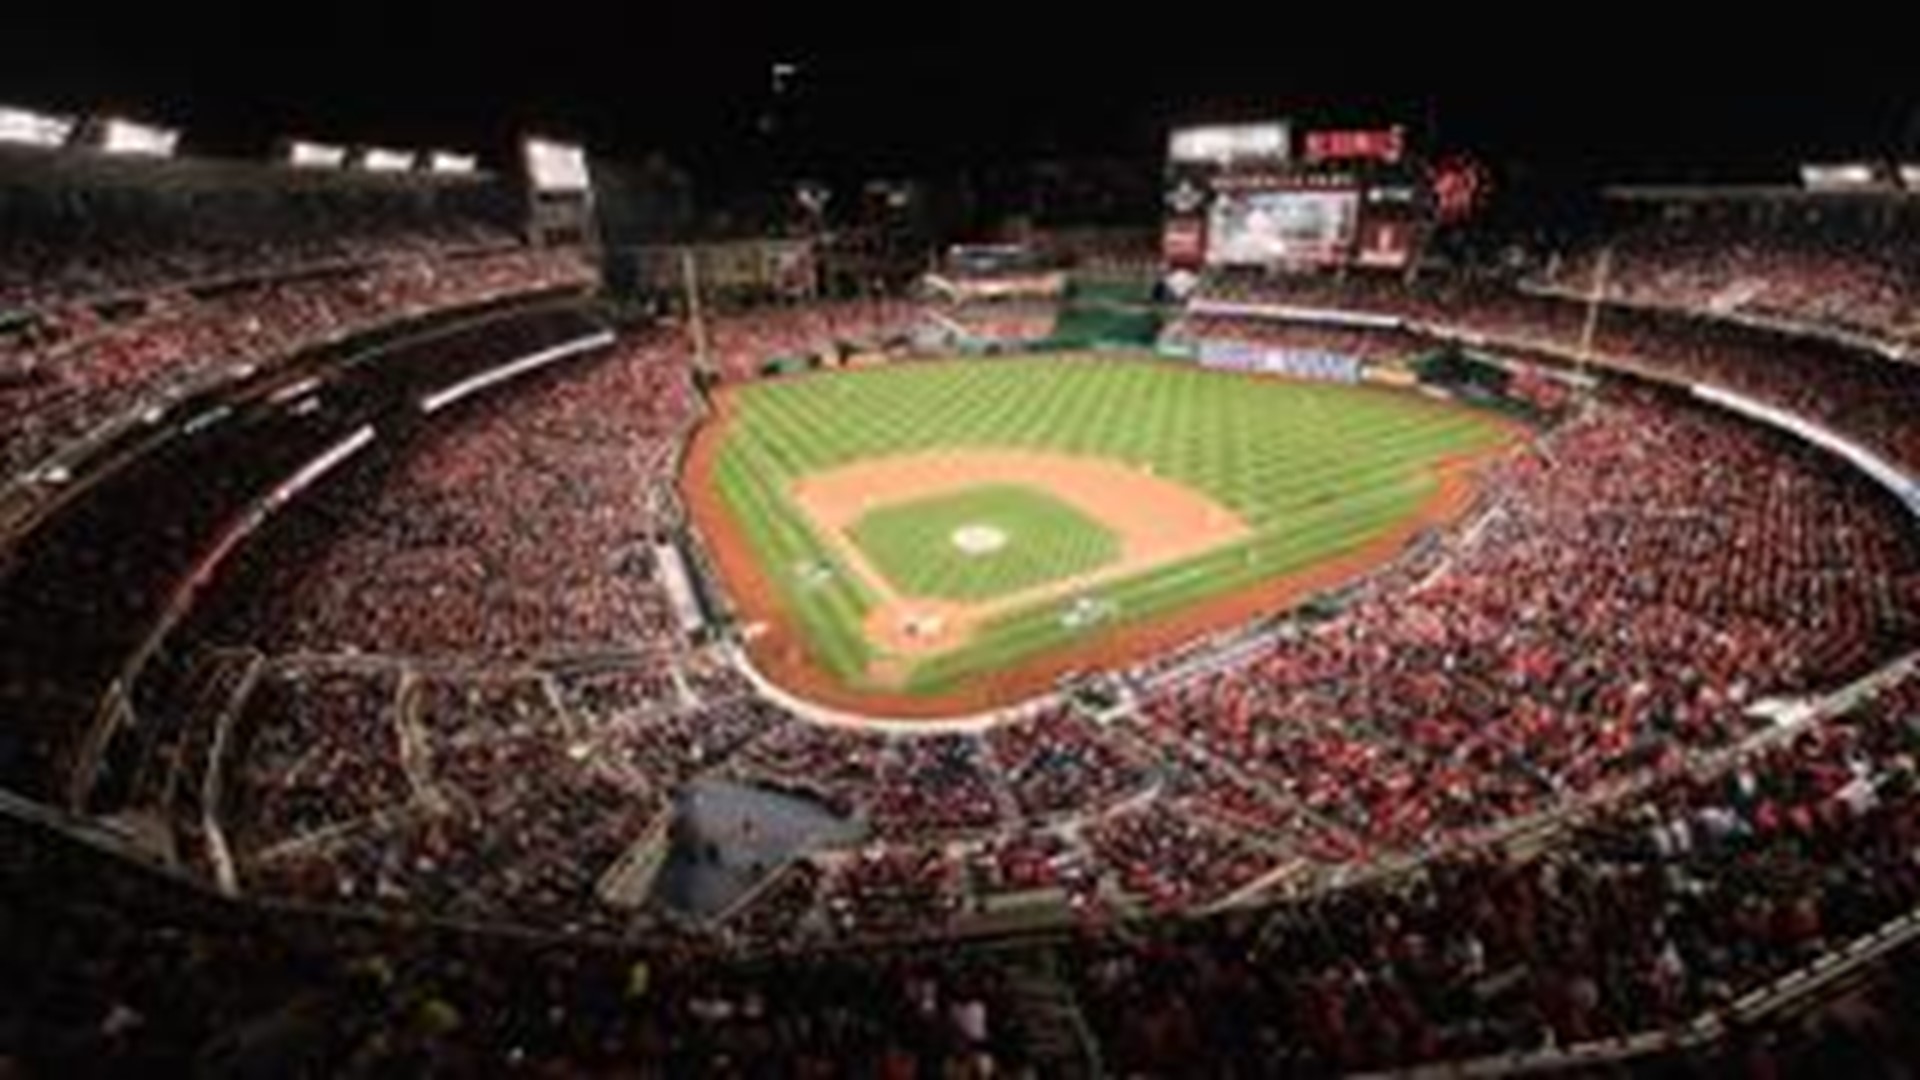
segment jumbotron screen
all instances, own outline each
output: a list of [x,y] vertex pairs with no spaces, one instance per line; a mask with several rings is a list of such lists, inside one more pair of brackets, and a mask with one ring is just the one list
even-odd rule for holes
[[1219,196],[1212,205],[1209,219],[1207,261],[1214,265],[1269,265],[1283,263],[1329,263],[1343,261],[1353,246],[1359,211],[1359,195],[1351,190],[1322,191],[1269,191]]

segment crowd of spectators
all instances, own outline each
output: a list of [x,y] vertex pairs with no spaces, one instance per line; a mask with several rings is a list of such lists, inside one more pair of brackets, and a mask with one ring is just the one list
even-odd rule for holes
[[629,911],[603,903],[595,889],[634,845],[643,841],[681,783],[753,742],[784,718],[776,708],[726,682],[706,686],[708,696],[656,695],[658,668],[600,670],[587,676],[525,668],[411,667],[387,658],[298,658],[261,681],[240,715],[238,761],[223,816],[233,824],[228,837],[242,887],[299,900],[399,908],[447,919],[619,934],[632,923]]
[[[230,811],[232,851],[242,885],[304,900],[433,910],[442,918],[526,922],[570,929],[599,919],[616,926],[616,913],[596,912],[592,892],[599,878],[643,831],[665,796],[576,751],[580,745],[541,679],[416,675],[396,697],[401,673],[389,666],[369,671],[299,668],[275,676],[276,694],[248,708],[241,731],[257,745],[245,753]],[[342,784],[335,761],[352,759],[360,746],[359,775]],[[280,717],[313,718],[289,736]],[[256,742],[270,736],[281,753],[264,755]],[[272,811],[289,804],[305,811],[304,818]]]
[[263,849],[283,840],[351,824],[389,805],[402,804],[413,796],[403,764],[395,714],[399,677],[392,671],[340,671],[316,673],[304,678],[275,673],[260,679],[236,720],[236,737],[242,747],[228,783],[234,842],[243,849]]
[[1323,351],[1371,361],[1404,359],[1431,347],[1429,343],[1413,335],[1372,328],[1368,329],[1186,313],[1167,326],[1161,336],[1164,342],[1178,346],[1190,346],[1205,342],[1230,342],[1281,349]]
[[1183,683],[1145,704],[1144,712],[1162,731],[1196,741],[1282,796],[1367,843],[1399,848],[1438,844],[1450,833],[1538,810],[1566,796],[1653,766],[1689,748],[1722,746],[1746,733],[1748,707],[1767,695],[1803,693],[1856,676],[1920,636],[1920,563],[1896,508],[1805,451],[1737,421],[1629,391],[1558,433],[1546,451],[1510,460],[1492,479],[1501,509],[1427,587],[1363,599],[1343,618],[1295,642],[1281,643],[1246,667]]
[[727,775],[744,782],[764,785],[775,789],[809,795],[834,812],[849,818],[863,813],[870,802],[885,746],[880,739],[851,737],[846,733],[810,724],[791,724],[782,726],[750,746],[726,769]]
[[1920,700],[1912,679],[1857,711],[1742,755],[1728,768],[1674,771],[1644,796],[1586,824],[1565,844],[1524,852],[1484,852],[1446,858],[1375,884],[1334,892],[1262,915],[1128,945],[1109,938],[1082,950],[1076,977],[1112,1064],[1124,1071],[1162,1072],[1199,1053],[1315,1071],[1360,1069],[1572,1045],[1671,1026],[1717,1009],[1914,909],[1920,898],[1920,793],[1913,756],[1920,747]]
[[878,351],[912,338],[924,326],[924,310],[918,303],[890,298],[819,302],[796,305],[770,305],[717,314],[707,320],[709,359],[718,375],[726,382],[759,378],[770,365],[786,362],[821,360],[835,362],[849,355]]
[[[1129,1073],[1181,1073],[1197,1063],[1320,1072],[1554,1048],[1673,1023],[1732,1002],[1920,902],[1920,801],[1915,773],[1920,697],[1909,679],[1854,710],[1710,769],[1676,771],[1643,798],[1584,824],[1566,844],[1527,852],[1466,854],[1372,883],[1257,912],[1121,936],[1091,929],[1059,953],[1106,1066]],[[1021,952],[926,956],[831,953],[731,968],[662,943],[645,952],[308,920],[273,912],[255,920],[79,852],[51,857],[7,827],[4,953],[28,981],[0,1007],[0,1046],[16,1065],[219,1062],[281,1072],[302,1061],[328,1071],[524,1067],[570,1070],[642,1063],[692,1072],[771,1066],[810,1072],[863,1067],[1019,1070],[1030,1061],[1031,1002],[1019,993]],[[1911,1012],[1910,965],[1901,965],[1838,1013],[1739,1037],[1693,1060],[1693,1068],[1860,1064],[1902,1053],[1901,1020]],[[905,853],[858,855],[835,875],[871,888],[834,906],[843,918],[893,921],[943,907],[952,887],[939,863]],[[805,867],[788,880],[809,901],[822,882]],[[796,910],[769,897],[765,915]]]
[[81,301],[32,312],[0,330],[0,473],[12,476],[39,463],[70,442],[211,385],[241,376],[301,351],[441,310],[473,306],[512,296],[586,284],[590,272],[575,254],[505,247],[445,256],[411,237],[396,237],[390,252],[319,270],[293,262],[282,272],[200,290],[157,280],[148,291],[101,305]]
[[1820,214],[1808,222],[1797,208],[1783,210],[1764,221],[1723,213],[1658,218],[1623,230],[1551,260],[1539,284],[1585,296],[1595,287],[1601,251],[1610,252],[1606,296],[1611,300],[1727,316],[1744,315],[1856,334],[1904,345],[1920,344],[1920,260],[1913,256],[1915,237],[1911,228],[1889,230],[1883,221],[1851,223],[1832,214]]
[[1035,826],[998,832],[987,841],[969,850],[963,858],[964,890],[976,905],[990,905],[994,899],[1063,890],[1077,908],[1092,904],[1099,887],[1097,872],[1087,853],[1056,830]]
[[376,199],[355,205],[345,200],[321,198],[269,208],[273,200],[261,199],[249,214],[235,214],[232,206],[197,216],[188,207],[155,205],[117,221],[97,203],[75,213],[69,206],[63,220],[50,220],[45,207],[21,208],[19,216],[8,216],[9,242],[0,264],[0,315],[50,313],[74,306],[174,289],[280,277],[321,268],[373,263],[409,256],[440,258],[467,256],[518,246],[512,234],[484,219],[428,202]]
[[[687,647],[676,633],[648,556],[658,498],[692,407],[671,338],[647,335],[471,412],[386,468],[318,497],[326,533],[317,559],[292,558],[215,640],[279,655],[384,658],[428,673],[439,662],[558,672],[441,717],[420,674],[404,713],[417,735],[412,780],[379,816],[364,795],[239,826],[272,836],[241,847],[273,855],[251,881],[269,890],[338,898],[344,866],[356,895],[420,898],[450,864],[474,868],[444,912],[587,925],[623,918],[592,897],[592,884],[687,781],[708,774],[811,798],[863,830],[864,846],[817,857],[811,916],[793,915],[820,935],[937,933],[978,911],[987,890],[1061,881],[1051,867],[1075,866],[1075,896],[1146,910],[1191,910],[1292,871],[1431,852],[1576,803],[1751,736],[1761,699],[1817,691],[1856,676],[1920,638],[1920,560],[1895,507],[1850,473],[1780,436],[1658,391],[1609,387],[1542,443],[1489,468],[1487,516],[1422,575],[1358,594],[1345,612],[1300,634],[1279,637],[1200,677],[1147,675],[1134,706],[1106,725],[1061,708],[983,733],[910,737],[816,727],[764,702],[717,657]],[[257,767],[303,799],[302,773],[270,757]],[[547,885],[562,873],[548,846],[576,852],[575,876]],[[731,921],[733,942],[750,946],[751,910]],[[609,652],[630,658],[612,667],[568,667]],[[803,893],[791,885],[778,894],[797,911]],[[389,752],[369,775],[396,775]]]
[[930,936],[938,937],[951,931],[962,904],[960,864],[943,844],[873,844],[833,860],[825,878],[819,902],[834,934],[853,940]]
[[[1108,724],[1061,709],[978,733],[907,737],[803,724],[678,636],[650,551],[672,519],[661,503],[694,405],[681,340],[640,334],[602,358],[473,405],[393,458],[300,506],[294,557],[209,640],[277,658],[239,710],[223,817],[246,888],[271,897],[390,906],[452,919],[631,934],[637,916],[606,906],[597,886],[688,780],[709,773],[807,795],[868,830],[860,845],[802,856],[715,934],[750,953],[788,942],[943,937],[997,895],[1059,888],[1075,906],[1193,913],[1298,866],[1356,867],[1383,855],[1430,857],[1418,869],[1249,914],[1134,937],[1094,933],[1070,951],[1070,977],[1111,1065],[1125,1072],[1172,1072],[1201,1059],[1306,1069],[1365,1068],[1568,1044],[1674,1023],[1730,1002],[1920,904],[1920,679],[1776,743],[1753,708],[1766,698],[1828,691],[1920,642],[1920,555],[1900,510],[1838,465],[1777,435],[1654,390],[1606,387],[1578,418],[1487,472],[1491,509],[1427,577],[1360,594],[1344,612],[1201,675],[1144,680],[1141,699]],[[498,962],[356,967],[363,1012],[326,1035],[359,1064],[609,1060],[624,1054],[696,1067],[868,1063],[987,1071],[1022,1052],[1001,1026],[1005,973],[953,963],[803,961],[792,973],[634,964],[615,981],[596,954],[567,951],[507,978]],[[1624,312],[1602,322],[1598,348],[1657,370],[1742,388],[1920,462],[1909,397],[1888,366]],[[1475,288],[1231,282],[1207,295],[1353,306],[1564,347],[1579,339],[1578,308]],[[227,1000],[199,1026],[157,1001],[147,964],[126,959],[149,930],[131,925],[94,944],[106,981],[134,962],[123,988],[71,974],[72,1016],[50,1026],[83,1048],[138,1053],[146,1038],[240,1020]],[[771,357],[885,340],[921,318],[910,306],[878,301],[718,316],[709,327],[723,373],[744,377]],[[1632,784],[1636,796],[1581,822],[1568,842],[1514,853],[1469,841]],[[1361,346],[1359,333],[1192,315],[1178,334]],[[0,1023],[41,1023],[28,1005]]]
[[1009,807],[998,775],[982,757],[978,739],[958,736],[931,736],[896,741],[882,762],[869,811],[876,832],[882,836],[910,839],[991,830],[998,826]]
[[1169,805],[1153,802],[1099,819],[1086,831],[1086,842],[1097,860],[1111,868],[1123,893],[1162,913],[1187,912],[1201,909],[1210,902],[1221,900],[1273,870],[1277,864],[1272,852],[1251,842],[1248,834],[1231,831],[1202,817],[1183,814]]
[[[1913,908],[1918,900],[1920,697],[1908,679],[1853,710],[1710,768],[1676,770],[1640,799],[1595,818],[1553,848],[1455,855],[1401,875],[1257,912],[1121,936],[1090,929],[1063,951],[1067,976],[1109,1068],[1164,1074],[1204,1060],[1316,1071],[1376,1067],[1561,1046],[1673,1024],[1733,1001]],[[0,1016],[8,1054],[38,1065],[61,1060],[175,1062],[199,1055],[374,1065],[586,1067],[625,1059],[698,1070],[776,1060],[830,1067],[897,1058],[919,1063],[987,1053],[1009,1068],[1027,1053],[1014,952],[959,959],[827,954],[734,969],[658,943],[646,955],[371,925],[319,924],[276,913],[254,923],[94,858],[66,875],[10,835],[5,868],[35,886],[7,889],[5,945],[12,969],[32,975]],[[924,851],[874,849],[830,870],[827,910],[851,926],[897,928],[955,907],[949,866]],[[1717,1061],[1822,1061],[1849,1038],[1896,1053],[1894,1035],[1830,1019],[1728,1044]],[[810,909],[823,879],[804,865],[788,879],[802,907],[768,901],[765,916]],[[1900,1012],[1900,995],[1869,990],[1879,1009]]]
[[609,728],[609,749],[615,760],[639,776],[654,790],[670,790],[690,778],[730,759],[734,753],[788,718],[781,709],[747,692],[723,697],[703,697],[699,707],[664,713],[650,722]]
[[1043,820],[1053,816],[1090,813],[1145,791],[1153,776],[1151,768],[1106,739],[1093,723],[1068,709],[1054,709],[1027,723],[999,726],[985,734],[985,741],[1006,784],[1024,816]]
[[1587,348],[1588,306],[1575,298],[1521,293],[1502,283],[1429,277],[1412,283],[1399,278],[1355,277],[1342,281],[1312,276],[1233,277],[1211,280],[1198,295],[1203,305],[1208,300],[1365,313],[1400,318],[1417,331],[1507,344],[1530,355],[1557,355],[1569,360],[1591,358],[1665,379],[1718,386],[1758,399],[1850,437],[1883,454],[1910,473],[1920,472],[1920,426],[1911,421],[1920,411],[1920,384],[1906,365],[1839,345],[1690,316],[1630,308],[1606,308],[1594,325],[1590,355]]
[[1040,341],[1052,335],[1059,317],[1059,305],[1051,301],[1033,301],[1016,299],[955,304],[930,308],[926,317],[935,328],[949,330],[960,345],[977,344],[1019,345]]
[[281,543],[315,550],[280,560],[275,578],[221,635],[274,652],[375,650],[402,655],[522,656],[599,646],[631,647],[669,638],[678,631],[654,564],[653,541],[669,525],[658,501],[693,409],[685,368],[664,338],[628,339],[614,354],[556,374],[509,400],[479,400],[464,421],[434,430],[387,469],[367,469],[320,493],[277,523]]
[[471,1075],[527,1070],[548,1076],[637,1071],[678,1075],[934,1075],[979,1078],[1034,1075],[1033,1040],[1019,1010],[1018,971],[1003,959],[895,954],[825,964],[806,958],[732,968],[656,939],[643,950],[305,916],[281,910],[243,911],[87,851],[49,845],[16,822],[0,819],[0,962],[12,975],[11,993],[0,995],[0,1071],[30,1075],[115,1075],[198,1072],[220,1075]]

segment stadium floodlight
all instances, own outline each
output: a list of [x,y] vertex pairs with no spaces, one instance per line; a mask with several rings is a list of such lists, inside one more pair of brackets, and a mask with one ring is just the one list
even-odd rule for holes
[[832,197],[831,189],[817,180],[801,180],[795,185],[794,194],[797,203],[808,212],[817,215],[823,215]]
[[287,143],[286,163],[296,168],[325,169],[339,169],[345,166],[348,154],[344,147],[301,140],[292,140]]
[[65,145],[76,125],[73,120],[9,106],[0,106],[0,144],[21,145],[49,148],[57,148]]
[[1841,163],[1805,163],[1800,166],[1801,183],[1808,191],[1841,191],[1873,189],[1884,186],[1881,170],[1873,164],[1865,162]]
[[591,186],[585,152],[581,146],[529,136],[523,143],[523,155],[532,187],[538,192],[555,193],[586,192]]
[[416,164],[417,156],[414,152],[380,147],[364,147],[359,151],[358,162],[360,169],[368,172],[385,173],[400,173],[412,171]]
[[912,203],[913,191],[910,182],[878,179],[868,181],[863,188],[866,196],[892,210],[904,210]]
[[429,157],[429,171],[436,174],[455,175],[470,175],[477,171],[477,157],[472,154],[465,154],[446,151],[433,151]]
[[132,156],[171,157],[177,149],[179,134],[177,130],[115,118],[106,118],[101,121],[99,148],[105,153]]

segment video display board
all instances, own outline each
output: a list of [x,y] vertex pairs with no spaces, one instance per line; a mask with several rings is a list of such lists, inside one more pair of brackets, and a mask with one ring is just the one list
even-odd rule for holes
[[1353,245],[1359,216],[1359,194],[1352,190],[1278,191],[1223,194],[1211,206],[1207,235],[1207,261],[1211,266],[1322,263],[1344,262]]

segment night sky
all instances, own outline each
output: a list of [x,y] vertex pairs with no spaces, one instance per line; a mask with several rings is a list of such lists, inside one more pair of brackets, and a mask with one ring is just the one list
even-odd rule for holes
[[[526,9],[522,20],[396,15],[397,3],[356,13],[338,5],[262,5],[249,15],[212,20],[168,4],[129,15],[71,5],[9,15],[0,101],[83,113],[111,109],[182,126],[188,152],[253,157],[288,132],[325,140],[474,149],[498,164],[515,133],[532,129],[585,140],[596,155],[633,160],[661,151],[703,180],[754,178],[778,162],[836,174],[939,172],[1046,156],[1158,157],[1171,122],[1287,115],[1323,123],[1406,122],[1425,146],[1589,178],[1788,180],[1795,159],[1920,153],[1920,68],[1898,53],[1908,35],[1896,24],[1846,40],[1796,22],[1671,32],[1644,14],[1593,27],[1562,7],[1530,18],[1498,17],[1460,6],[1414,17],[1346,4],[1259,17],[1164,6],[1162,17],[1096,20],[1088,7],[1076,31],[980,18],[940,20],[921,7],[828,30],[817,22],[792,39],[740,29],[761,24],[749,8],[673,20],[646,4],[594,16],[549,3]],[[776,102],[769,65],[783,58],[801,65],[798,81]]]

